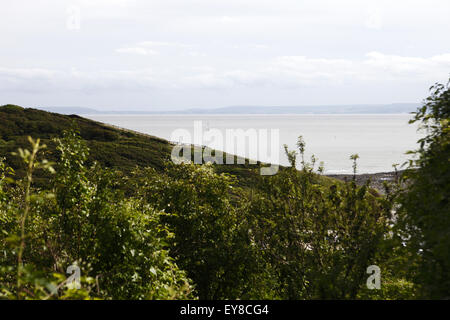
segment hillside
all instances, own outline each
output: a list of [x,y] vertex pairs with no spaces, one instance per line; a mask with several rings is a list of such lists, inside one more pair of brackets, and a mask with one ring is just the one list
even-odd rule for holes
[[[40,138],[48,147],[44,154],[45,158],[51,161],[56,161],[55,144],[53,139],[62,135],[63,131],[72,128],[77,129],[83,139],[87,142],[90,152],[89,162],[97,161],[105,167],[115,168],[125,173],[129,172],[136,167],[152,167],[159,171],[163,170],[165,162],[170,160],[171,143],[164,139],[127,130],[122,130],[75,115],[65,115],[12,105],[0,106],[0,156],[6,157],[7,163],[15,169],[18,176],[23,176],[22,167],[18,159],[10,154],[20,148],[29,148],[27,137]],[[258,172],[260,164],[256,165],[216,165],[215,170],[219,173],[227,173],[237,176],[241,185],[246,186],[253,185],[254,181],[259,178]],[[39,183],[44,183],[47,177],[40,175],[35,179]]]

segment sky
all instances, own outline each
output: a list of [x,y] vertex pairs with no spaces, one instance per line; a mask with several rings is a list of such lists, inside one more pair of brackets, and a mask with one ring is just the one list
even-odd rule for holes
[[27,107],[76,106],[107,110],[176,110],[192,108],[214,108],[228,106],[280,106],[370,104],[420,102],[427,96],[428,89],[434,82],[446,82],[450,75],[450,1],[442,0],[176,0],[0,0],[0,105],[10,103]]

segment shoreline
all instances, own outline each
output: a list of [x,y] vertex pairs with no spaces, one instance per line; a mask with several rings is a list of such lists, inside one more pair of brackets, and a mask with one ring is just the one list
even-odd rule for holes
[[[378,190],[379,192],[384,193],[383,182],[389,182],[393,181],[402,174],[403,171],[400,170],[396,172],[395,171],[385,172],[374,173],[356,174],[356,184],[360,186],[366,184],[367,180],[371,180],[370,186]],[[336,179],[344,181],[352,181],[354,174],[325,174],[325,176]]]

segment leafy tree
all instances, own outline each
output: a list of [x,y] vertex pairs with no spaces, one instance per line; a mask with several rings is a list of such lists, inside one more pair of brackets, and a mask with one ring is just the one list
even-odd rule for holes
[[[320,177],[313,172],[316,160],[313,156],[311,163],[306,163],[304,157],[305,143],[300,137],[298,145],[302,167],[301,171],[296,170],[297,153],[286,149],[286,153],[291,164],[291,169],[281,171],[278,175],[264,179],[264,191],[253,197],[250,210],[253,221],[251,228],[252,236],[261,253],[272,269],[277,278],[276,290],[279,298],[286,299],[341,299],[356,298],[359,291],[367,276],[365,272],[368,266],[374,264],[375,254],[378,250],[390,219],[390,205],[381,201],[370,193],[368,185],[358,188],[354,181],[345,184],[337,183],[327,187],[320,184]],[[356,161],[356,157],[351,158]]]
[[257,266],[254,262],[254,257],[249,240],[245,214],[240,210],[237,202],[233,200],[232,195],[241,196],[241,191],[235,190],[233,178],[225,174],[215,174],[211,165],[182,164],[178,165],[168,164],[166,174],[160,175],[153,169],[138,170],[134,173],[141,180],[137,189],[140,193],[141,201],[155,204],[158,209],[166,213],[164,220],[175,235],[170,244],[172,252],[183,269],[187,270],[189,277],[193,279],[200,299],[224,299],[250,297],[254,298],[253,293],[264,297],[265,292],[256,292],[254,270]]
[[414,280],[420,287],[421,296],[425,298],[450,298],[450,292],[450,183],[450,127],[450,90],[449,85],[436,84],[430,88],[431,95],[424,102],[423,106],[415,113],[415,117],[409,122],[414,123],[419,122],[426,136],[418,141],[420,146],[415,152],[411,152],[416,158],[409,162],[409,166],[403,177],[404,191],[400,196],[399,227],[404,244],[406,244],[410,254],[409,265],[412,269]]

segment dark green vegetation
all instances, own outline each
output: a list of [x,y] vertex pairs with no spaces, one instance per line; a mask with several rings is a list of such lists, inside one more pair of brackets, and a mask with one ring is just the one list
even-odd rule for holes
[[[410,187],[407,192],[402,193],[399,200],[401,207],[399,211],[401,230],[405,233],[403,236],[411,255],[416,258],[413,265],[414,273],[414,281],[419,284],[422,292],[425,297],[450,299],[450,161],[450,91],[448,86],[437,84],[431,88],[431,95],[425,101],[424,106],[420,108],[411,122],[420,121],[427,133],[426,137],[420,140],[420,148],[415,153],[419,159],[409,164],[416,170],[408,170],[404,178]],[[413,254],[420,251],[419,255]]]
[[23,176],[24,169],[19,158],[11,156],[11,152],[16,151],[19,147],[24,148],[29,146],[27,136],[38,137],[48,146],[43,152],[42,156],[51,161],[57,160],[56,143],[53,139],[62,136],[63,131],[69,128],[76,128],[80,133],[81,138],[86,141],[91,152],[87,160],[89,165],[96,159],[102,166],[120,168],[125,172],[130,172],[136,165],[162,168],[170,153],[170,145],[164,140],[154,137],[149,137],[140,136],[130,132],[120,131],[74,115],[68,116],[32,109],[24,109],[18,106],[8,105],[0,108],[0,153],[6,156],[8,162],[20,176]]
[[[315,158],[309,162],[304,159],[305,142],[299,138],[298,152],[285,150],[291,165],[274,176],[258,176],[258,166],[173,164],[169,160],[171,145],[157,138],[119,130],[74,116],[65,116],[9,105],[0,108],[0,155],[7,158],[0,161],[0,297],[25,299],[184,299],[189,298],[212,299],[384,299],[449,298],[449,279],[450,217],[448,209],[449,187],[449,88],[438,85],[414,119],[428,125],[428,135],[418,151],[419,161],[413,161],[400,182],[385,186],[385,195],[380,195],[367,185],[357,186],[354,180],[344,183],[323,177],[315,168]],[[366,268],[375,264],[381,268],[381,290],[368,290]],[[81,290],[64,284],[69,265],[78,265],[81,271]],[[352,158],[356,170],[357,154]]]

